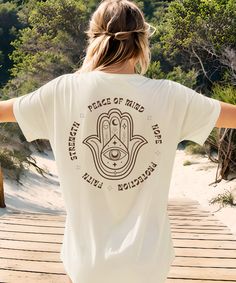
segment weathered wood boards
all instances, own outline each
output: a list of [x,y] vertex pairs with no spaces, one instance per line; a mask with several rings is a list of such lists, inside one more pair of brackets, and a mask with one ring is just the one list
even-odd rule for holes
[[172,235],[176,256],[176,257],[173,263],[166,283],[198,283],[202,282],[207,283],[231,283],[236,282],[236,241],[235,237],[227,226],[220,222],[212,213],[201,208],[198,202],[185,199],[181,200],[179,199],[173,200],[173,199],[169,201],[168,210],[171,226]]
[[[198,202],[187,199],[170,199],[168,205],[168,212],[170,219],[173,240],[175,249],[176,257],[173,263],[166,283],[236,283],[236,240],[227,226],[222,223],[210,212],[201,208]],[[0,216],[0,283],[6,282],[9,283],[66,283],[66,274],[62,263],[59,256],[64,231],[65,215],[59,215],[24,213],[13,213]]]

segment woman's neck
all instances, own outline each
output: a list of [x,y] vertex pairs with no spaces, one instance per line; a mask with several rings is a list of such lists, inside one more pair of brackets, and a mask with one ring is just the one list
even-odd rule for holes
[[134,74],[135,72],[135,67],[132,61],[131,62],[130,60],[126,62],[118,65],[109,66],[102,69],[102,71],[110,73],[114,73],[129,74]]

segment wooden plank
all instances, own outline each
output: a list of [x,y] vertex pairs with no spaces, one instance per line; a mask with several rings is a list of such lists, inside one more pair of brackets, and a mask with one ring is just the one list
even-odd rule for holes
[[0,258],[18,259],[19,261],[20,259],[25,260],[37,261],[42,262],[40,261],[49,262],[61,262],[59,254],[59,250],[55,252],[36,251],[24,250],[16,249],[18,250],[12,249],[4,249],[0,248]]
[[183,266],[187,267],[188,266],[193,267],[191,266],[198,267],[204,267],[223,268],[232,268],[236,269],[235,262],[236,262],[235,259],[227,258],[211,258],[203,257],[199,258],[195,257],[176,257],[174,261],[172,266]]
[[202,225],[217,225],[227,227],[226,225],[225,225],[217,219],[213,218],[212,219],[208,218],[202,219],[189,218],[185,217],[186,218],[173,217],[169,217],[170,223],[176,224],[180,225],[192,224],[196,225],[196,222],[198,225],[198,223]]
[[183,198],[178,198],[174,199],[170,198],[172,199],[169,198],[168,201],[168,205],[171,206],[190,206],[199,205],[199,202],[191,199]]
[[227,240],[232,240],[232,234],[210,234],[204,233],[206,234],[198,233],[192,233],[192,230],[190,234],[190,232],[186,233],[180,233],[172,232],[172,238],[175,239],[190,239],[207,240],[220,240],[218,241]]
[[227,280],[222,281],[220,280],[213,280],[215,281],[209,280],[203,280],[205,279],[201,280],[201,279],[194,280],[181,278],[181,279],[174,278],[174,279],[169,277],[166,281],[165,283],[235,283],[235,281]]
[[41,220],[33,220],[33,221],[30,219],[17,219],[7,218],[3,217],[5,218],[0,219],[0,221],[2,224],[13,225],[21,225],[43,227],[57,227],[62,228],[64,227],[64,223],[63,222],[59,222],[54,220],[49,221]]
[[187,220],[170,220],[170,223],[172,227],[177,226],[179,227],[184,226],[189,227],[193,226],[204,227],[217,227],[224,228],[229,230],[229,228],[225,225],[219,222],[215,221],[204,220],[200,221],[194,221],[186,219]]
[[[197,222],[202,221],[200,222],[205,221],[214,221],[215,223],[216,219],[213,217],[193,217],[189,216],[189,217],[187,216],[183,217],[177,216],[173,216],[169,217],[170,221],[174,220],[178,220],[179,222],[182,221],[193,221]],[[223,225],[222,222],[221,224]]]
[[62,243],[49,243],[41,242],[33,240],[29,242],[30,241],[15,241],[17,240],[12,241],[1,239],[0,242],[0,248],[5,249],[25,250],[32,251],[39,251],[56,252],[60,250],[61,244]]
[[205,209],[202,209],[197,206],[195,208],[191,207],[193,208],[177,207],[179,208],[175,207],[176,208],[167,207],[168,214],[176,213],[185,214],[189,212],[191,212],[201,214],[214,214],[210,211],[206,211]]
[[179,207],[181,206],[172,207],[168,206],[170,207],[167,207],[168,214],[170,212],[174,213],[175,212],[190,212],[205,213],[203,214],[208,213],[213,213],[209,210],[205,209],[204,210],[198,207],[198,206],[186,208],[187,207]]
[[[185,234],[190,234],[194,236],[192,237],[197,237],[193,235],[196,235],[201,234],[203,238],[205,234],[206,235],[205,239],[206,237],[207,239],[207,235],[222,235],[223,237],[226,236],[226,237],[229,236],[229,238],[233,239],[234,235],[230,232],[232,231],[223,230],[225,229],[220,230],[216,231],[218,230],[202,229],[186,229],[172,228],[171,230],[172,236],[174,233]],[[223,241],[223,238],[222,239]]]
[[65,273],[62,272],[58,274],[42,273],[35,273],[24,271],[26,272],[20,271],[10,270],[6,270],[0,269],[0,273],[1,283],[5,281],[5,282],[10,283],[60,283],[66,283],[66,277]]
[[234,235],[228,227],[228,229],[223,227],[221,227],[217,229],[217,227],[216,225],[212,226],[204,225],[205,226],[195,225],[196,226],[192,225],[174,226],[172,224],[171,229],[171,231],[183,232],[187,232],[186,231],[190,233],[199,232],[199,233],[204,232],[206,233],[208,230],[209,234],[210,232],[215,233],[219,232],[220,233],[231,233],[233,237]]
[[214,216],[214,214],[210,213],[203,213],[191,211],[185,212],[176,211],[172,212],[168,212],[168,214],[170,217],[173,216],[180,216],[184,217],[188,216],[186,217],[192,216],[201,217],[205,217]]
[[199,204],[194,204],[196,205],[190,205],[192,206],[186,205],[182,205],[184,206],[178,205],[169,205],[166,207],[168,212],[180,211],[184,212],[182,211],[206,211],[204,207],[204,209],[200,207],[199,208]]
[[13,232],[15,233],[10,232],[0,231],[0,241],[3,239],[11,240],[26,241],[42,242],[49,243],[62,243],[63,237],[63,235],[53,234],[34,234],[26,232]]
[[10,259],[6,259],[0,258],[0,267],[1,269],[10,270],[14,270],[23,271],[27,270],[29,272],[37,272],[55,274],[61,273],[63,269],[63,264],[60,262],[42,262],[23,260]]
[[236,279],[236,267],[235,269],[225,268],[213,268],[215,267],[208,268],[192,267],[194,266],[188,267],[190,266],[184,267],[172,266],[171,268],[168,276],[175,278],[197,279],[218,280],[228,280],[235,281]]
[[190,213],[189,211],[189,214],[177,213],[174,214],[168,213],[170,219],[192,219],[190,218],[195,219],[200,219],[200,220],[204,218],[212,219],[215,220],[212,216],[212,218],[210,217],[211,215],[196,213]]
[[26,219],[37,220],[52,221],[65,222],[65,218],[64,216],[44,215],[38,214],[34,215],[30,214],[19,214],[15,215],[11,214],[7,213],[9,214],[4,214],[2,217],[1,215],[1,219]]
[[180,247],[176,247],[174,248],[176,256],[195,257],[206,257],[227,258],[236,259],[236,254],[235,250],[219,249],[215,249],[207,248],[209,249],[201,248],[194,248]]
[[2,216],[7,215],[14,217],[16,216],[25,217],[23,216],[36,217],[44,217],[49,218],[51,217],[60,219],[64,217],[66,217],[66,213],[50,213],[36,212],[32,212],[16,211],[9,211],[5,210],[7,211],[3,211]]
[[47,227],[47,229],[43,230],[42,227],[38,226],[34,226],[16,225],[12,225],[4,224],[0,223],[0,231],[17,232],[26,232],[34,234],[56,234],[63,235],[64,233],[64,227]]
[[222,249],[226,249],[235,250],[236,253],[236,240],[224,240],[220,241],[214,240],[201,240],[183,239],[185,240],[179,239],[173,239],[174,246],[177,247],[195,247],[204,248],[209,249],[207,248]]

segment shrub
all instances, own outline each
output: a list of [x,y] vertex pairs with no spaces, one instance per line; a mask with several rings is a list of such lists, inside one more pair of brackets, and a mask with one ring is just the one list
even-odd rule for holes
[[3,170],[4,176],[17,181],[18,182],[20,182],[20,177],[24,170],[28,170],[31,165],[34,166],[38,173],[45,177],[47,177],[43,174],[48,174],[48,170],[41,168],[37,165],[36,161],[31,155],[31,153],[28,153],[23,150],[17,150],[15,149],[11,150],[4,148],[5,149],[0,149],[0,162]]
[[206,154],[205,147],[195,143],[191,142],[187,143],[187,144],[185,148],[186,153],[191,154],[204,155]]
[[233,197],[230,191],[226,190],[224,191],[226,192],[217,195],[217,196],[212,198],[209,202],[210,205],[217,203],[221,204],[220,205],[220,207],[223,207],[229,205],[231,206],[234,205],[233,202]]
[[190,161],[188,160],[187,160],[185,162],[184,160],[183,166],[186,166],[194,164]]

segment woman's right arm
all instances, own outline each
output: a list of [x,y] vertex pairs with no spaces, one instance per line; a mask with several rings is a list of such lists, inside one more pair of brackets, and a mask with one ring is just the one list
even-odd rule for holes
[[231,104],[220,101],[221,107],[221,111],[218,119],[216,123],[216,127],[221,128],[235,128],[236,130],[236,105]]

